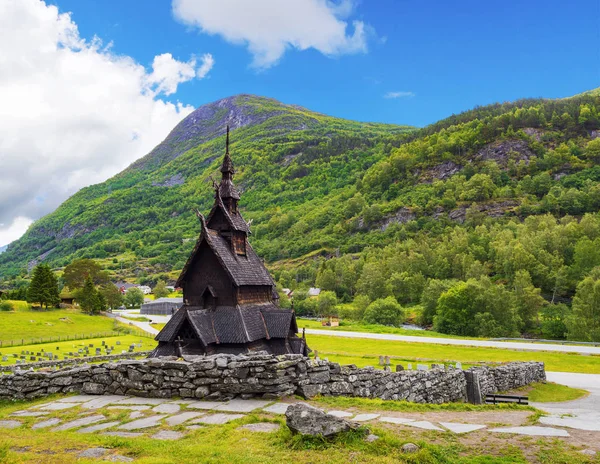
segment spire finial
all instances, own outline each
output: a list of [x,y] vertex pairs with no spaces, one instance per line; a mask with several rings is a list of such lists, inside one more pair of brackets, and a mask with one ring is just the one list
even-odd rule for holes
[[229,154],[229,125],[227,125],[226,136],[226,154]]

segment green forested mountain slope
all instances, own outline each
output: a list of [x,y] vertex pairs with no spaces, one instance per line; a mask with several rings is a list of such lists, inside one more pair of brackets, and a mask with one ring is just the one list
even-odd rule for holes
[[213,200],[208,176],[216,174],[224,146],[223,125],[233,121],[231,152],[238,171],[235,181],[243,190],[241,207],[247,220],[252,219],[252,245],[267,260],[282,286],[317,285],[348,302],[360,295],[363,302],[392,296],[402,304],[423,303],[423,323],[435,323],[439,331],[469,335],[507,335],[538,330],[543,319],[546,333],[560,336],[565,333],[565,312],[578,287],[590,289],[600,277],[600,218],[600,94],[592,91],[568,99],[552,100],[531,99],[476,108],[419,130],[379,124],[367,124],[336,119],[259,97],[240,96],[218,102],[191,115],[152,153],[109,181],[82,190],[50,215],[37,222],[25,236],[0,255],[0,274],[5,278],[23,274],[28,264],[43,259],[57,268],[78,257],[100,258],[105,266],[121,276],[149,280],[162,273],[177,274],[192,247],[199,228],[191,208],[207,211]]
[[[181,269],[200,229],[192,209],[208,210],[213,200],[209,176],[217,173],[224,150],[224,132],[227,123],[233,128],[231,149],[237,171],[236,182],[244,192],[241,205],[248,220],[253,218],[257,226],[272,217],[305,205],[327,203],[324,199],[350,188],[368,167],[387,156],[399,135],[411,128],[380,124],[362,123],[337,119],[262,97],[239,95],[201,107],[181,122],[156,149],[113,178],[101,184],[82,189],[51,214],[37,221],[23,238],[12,244],[0,259],[0,278],[21,275],[36,262],[43,260],[55,267],[63,266],[77,257],[110,258],[106,265],[130,277]],[[312,248],[321,247],[318,237]],[[255,241],[260,250],[260,239]]]

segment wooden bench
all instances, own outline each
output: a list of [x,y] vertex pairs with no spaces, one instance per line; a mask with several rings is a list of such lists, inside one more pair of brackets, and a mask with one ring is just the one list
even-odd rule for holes
[[528,397],[526,396],[507,395],[497,394],[487,394],[485,400],[486,404],[512,403],[515,403],[521,405],[528,405]]

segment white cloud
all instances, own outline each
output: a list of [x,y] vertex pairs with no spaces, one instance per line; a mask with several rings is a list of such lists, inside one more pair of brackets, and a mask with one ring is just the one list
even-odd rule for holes
[[246,45],[253,56],[253,66],[260,68],[270,67],[280,59],[288,48],[303,50],[313,48],[328,56],[356,53],[363,53],[367,51],[367,34],[373,30],[362,21],[354,20],[350,27],[346,20],[355,9],[355,2],[351,0],[295,0],[291,1],[275,0],[172,0],[174,17],[183,23],[200,29],[203,33],[222,36],[227,42]]
[[55,6],[47,5],[40,0],[0,0],[0,7],[0,177],[0,225],[0,247],[14,239],[25,230],[27,222],[48,213],[81,187],[102,181],[118,172],[158,144],[179,121],[194,109],[190,106],[170,103],[160,98],[160,94],[172,94],[182,82],[206,75],[205,58],[200,66],[203,75],[197,75],[194,58],[186,63],[177,61],[169,53],[155,57],[151,73],[129,57],[115,54],[108,48],[103,48],[100,39],[86,41],[79,36],[78,28],[69,14],[61,14]]
[[199,79],[205,78],[212,68],[213,68],[215,61],[213,57],[210,53],[205,53],[201,58],[202,62],[201,66],[197,70],[196,74]]
[[152,66],[153,71],[148,77],[148,82],[157,93],[162,93],[169,95],[175,93],[179,84],[194,78],[196,74],[195,68],[196,62],[193,57],[188,63],[176,61],[169,52],[155,57]]
[[19,216],[15,218],[11,224],[7,226],[4,224],[0,224],[0,247],[13,241],[17,239],[27,231],[28,227],[32,224],[32,220],[28,218]]
[[406,98],[414,97],[416,94],[412,92],[408,91],[393,91],[385,94],[384,97],[385,98],[389,99]]

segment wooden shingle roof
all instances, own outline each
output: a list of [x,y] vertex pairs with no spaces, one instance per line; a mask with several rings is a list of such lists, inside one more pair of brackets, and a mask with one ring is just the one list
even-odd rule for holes
[[197,336],[205,346],[214,343],[241,344],[263,339],[280,338],[284,339],[288,337],[292,328],[294,333],[298,330],[293,312],[282,309],[271,303],[258,304],[232,307],[220,306],[213,310],[185,306],[176,313],[157,336],[156,340],[162,342],[174,342],[185,320],[189,321]]

